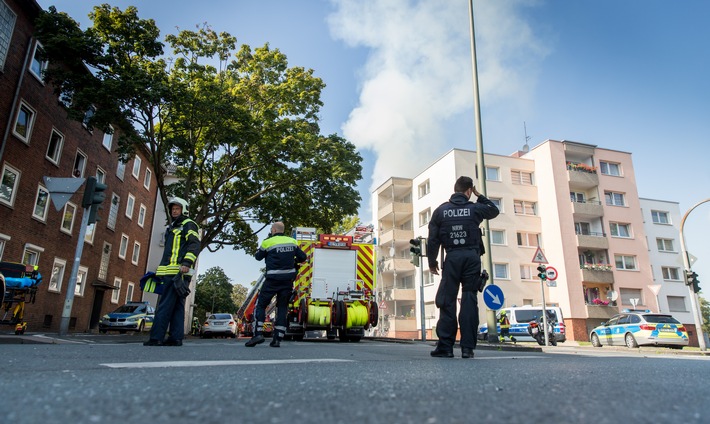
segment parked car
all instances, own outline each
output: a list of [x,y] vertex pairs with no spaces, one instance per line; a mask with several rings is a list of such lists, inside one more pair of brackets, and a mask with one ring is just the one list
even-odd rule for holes
[[155,310],[148,302],[128,302],[110,313],[103,316],[99,322],[99,332],[104,334],[108,331],[118,331],[123,334],[129,331],[141,332],[151,328],[153,323]]
[[238,335],[237,322],[230,313],[218,313],[216,314],[211,314],[203,324],[200,335],[203,338],[217,336],[221,336],[234,338]]
[[[535,341],[528,332],[528,324],[542,315],[542,311],[541,307],[526,305],[527,306],[503,308],[496,313],[496,322],[500,317],[500,311],[506,311],[511,326],[509,332],[517,341]],[[550,312],[556,321],[554,331],[557,342],[566,342],[566,327],[564,323],[562,313],[560,307],[546,307],[547,311]],[[487,340],[488,327],[487,323],[483,323],[478,330],[478,340]],[[500,327],[497,323],[497,329],[499,335],[500,333]]]
[[630,348],[634,348],[644,345],[652,345],[669,347],[677,349],[681,349],[689,343],[688,335],[685,326],[671,315],[667,314],[652,313],[648,310],[626,310],[614,316],[608,321],[593,329],[590,334],[590,340],[593,346],[598,347],[605,345],[625,345]]

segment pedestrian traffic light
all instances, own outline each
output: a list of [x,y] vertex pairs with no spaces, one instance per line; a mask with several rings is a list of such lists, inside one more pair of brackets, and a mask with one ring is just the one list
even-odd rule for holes
[[420,266],[420,258],[422,255],[421,243],[421,239],[417,238],[418,239],[410,239],[410,247],[411,259],[411,263],[416,266]]
[[698,293],[700,290],[699,285],[698,274],[691,270],[686,270],[686,285],[694,287],[693,288],[694,293]]
[[82,207],[91,209],[89,210],[88,224],[92,224],[99,220],[97,216],[98,209],[102,209],[101,203],[105,200],[105,191],[107,188],[107,184],[99,183],[96,178],[92,176],[87,179],[84,194],[82,201]]
[[547,276],[546,270],[546,266],[542,264],[541,264],[537,267],[538,273],[539,271],[538,276],[542,281],[546,281],[548,277]]

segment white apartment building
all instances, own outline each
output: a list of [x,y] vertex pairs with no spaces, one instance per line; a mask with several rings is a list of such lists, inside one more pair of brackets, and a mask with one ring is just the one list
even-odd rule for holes
[[[634,307],[669,312],[669,296],[675,310],[681,308],[680,292],[663,292],[663,301],[656,297],[661,272],[671,258],[668,254],[662,263],[649,251],[645,222],[651,222],[650,209],[665,211],[672,208],[647,207],[649,216],[645,221],[637,191],[631,154],[576,142],[547,140],[529,151],[506,156],[485,154],[486,195],[499,206],[502,213],[488,224],[493,267],[487,271],[504,292],[506,306],[542,304],[542,289],[548,306],[558,306],[562,309],[570,340],[587,340],[590,330],[623,309]],[[419,338],[424,326],[428,340],[434,336],[438,312],[433,304],[440,277],[429,274],[426,261],[420,269],[410,263],[409,239],[428,236],[427,224],[434,209],[451,196],[455,179],[463,175],[472,177],[477,186],[481,188],[475,151],[452,149],[412,179],[392,177],[373,192],[373,211],[378,249],[378,293],[381,305],[379,334],[388,337]],[[559,276],[554,285],[542,287],[532,260],[538,246],[542,248],[549,264],[557,269]],[[673,312],[694,335],[692,316]],[[485,321],[485,307],[479,297],[481,323]],[[422,292],[425,312],[422,320],[420,303]],[[484,268],[487,262],[485,255],[482,259]],[[660,274],[653,279],[656,268]],[[670,237],[659,233],[658,238]]]

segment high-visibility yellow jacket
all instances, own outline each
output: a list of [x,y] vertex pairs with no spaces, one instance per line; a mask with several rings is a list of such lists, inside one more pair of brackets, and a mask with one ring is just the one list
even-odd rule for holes
[[167,229],[165,235],[165,243],[163,256],[156,272],[157,276],[175,275],[179,272],[181,264],[193,268],[200,249],[200,242],[199,229],[196,223],[183,215],[173,221]]

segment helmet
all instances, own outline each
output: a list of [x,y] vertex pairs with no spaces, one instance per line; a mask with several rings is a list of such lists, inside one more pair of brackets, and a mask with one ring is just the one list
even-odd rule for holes
[[167,205],[169,210],[171,208],[173,204],[180,205],[182,209],[182,213],[183,215],[187,215],[188,213],[188,209],[189,205],[186,200],[183,199],[178,197],[174,197],[169,200],[168,205]]
[[506,316],[506,311],[501,311],[500,315],[502,316]]

